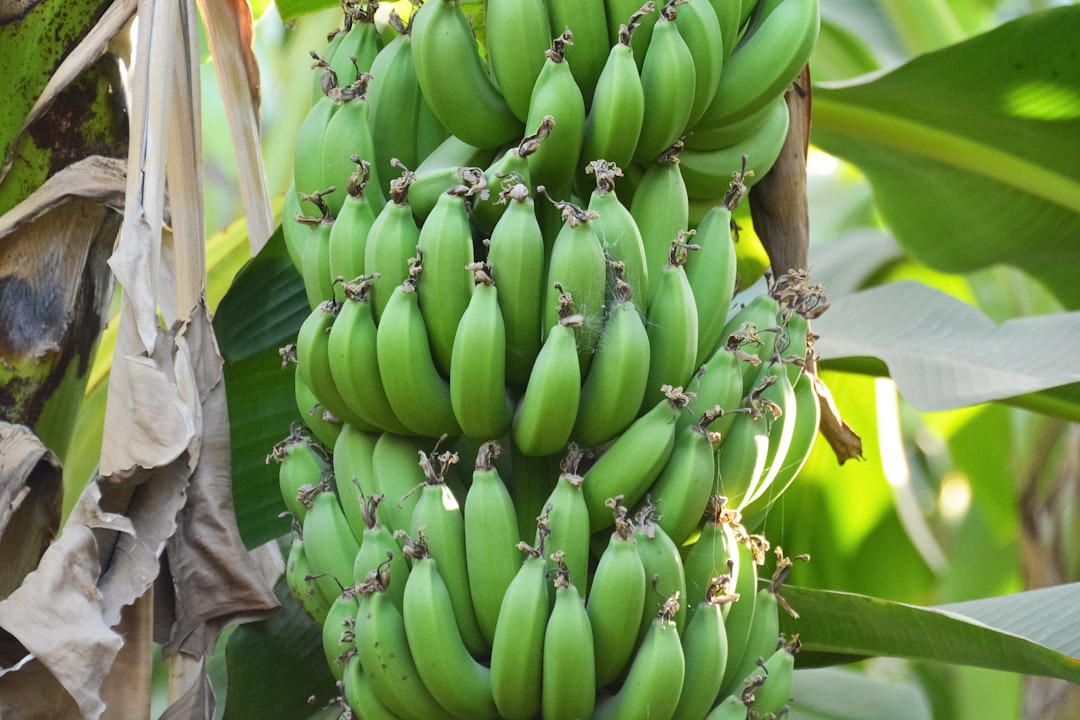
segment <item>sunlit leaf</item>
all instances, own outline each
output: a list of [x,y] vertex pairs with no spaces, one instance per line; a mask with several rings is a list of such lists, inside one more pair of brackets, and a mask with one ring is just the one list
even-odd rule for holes
[[999,263],[1014,264],[1044,282],[1067,307],[1080,307],[1080,287],[1073,272],[1080,258],[1080,154],[1080,70],[1075,41],[1080,31],[1080,6],[1069,6],[1024,17],[968,41],[917,58],[889,74],[844,86],[820,86],[814,90],[814,142],[829,152],[856,163],[872,181],[880,209],[902,244],[925,264],[947,272],[963,272]]

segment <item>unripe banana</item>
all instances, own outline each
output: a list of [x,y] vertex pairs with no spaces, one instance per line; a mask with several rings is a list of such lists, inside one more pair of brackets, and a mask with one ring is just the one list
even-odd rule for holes
[[610,504],[615,514],[615,529],[600,556],[589,587],[586,606],[593,635],[597,687],[606,686],[620,676],[632,656],[637,640],[638,624],[627,620],[640,617],[644,606],[647,585],[644,566],[638,553],[633,524],[626,518],[626,508],[620,504],[621,498],[613,498]]
[[354,656],[346,664],[344,676],[341,682],[342,694],[351,711],[364,720],[400,720],[399,716],[389,710],[376,694],[370,677],[363,670],[358,657]]
[[296,218],[301,217],[300,200],[294,184],[290,184],[284,196],[281,214],[281,225],[284,242],[290,260],[298,272],[302,272],[302,263],[303,249],[309,229]]
[[[412,514],[419,497],[417,490],[426,481],[417,456],[430,450],[430,441],[425,438],[406,437],[391,433],[383,433],[377,440],[372,459],[377,492],[386,496],[386,501],[379,504],[377,514],[380,523],[384,525],[392,532],[409,530]],[[404,546],[403,538],[398,544]]]
[[716,408],[703,413],[698,422],[677,432],[671,456],[649,491],[659,516],[658,522],[677,545],[682,545],[690,536],[700,520],[716,481],[715,451],[720,442],[720,435],[707,428],[720,414]]
[[616,693],[597,702],[594,720],[671,720],[681,694],[675,690],[682,688],[686,669],[680,636],[673,618],[679,607],[679,597],[675,596],[668,599],[660,613],[652,622],[633,658],[623,684]]
[[[635,532],[639,554],[646,572],[647,586],[643,614],[639,621],[638,637],[640,641],[664,606],[667,599],[678,593],[678,597],[686,597],[686,577],[679,548],[656,522],[655,507],[647,501],[644,509],[636,515]],[[685,605],[681,605],[674,618],[679,627],[683,627],[685,622]]]
[[723,341],[722,334],[736,286],[737,264],[734,244],[731,234],[731,211],[725,205],[718,205],[706,214],[696,229],[693,241],[699,248],[692,261],[685,266],[685,271],[698,311],[698,342],[695,366],[699,367],[707,361]]
[[630,206],[630,211],[636,222],[645,246],[646,267],[649,271],[650,290],[647,297],[651,297],[660,277],[660,268],[667,262],[672,240],[689,225],[689,201],[679,162],[680,144],[661,157],[657,162],[649,164],[634,194]]
[[[781,311],[778,301],[770,295],[762,294],[755,297],[730,317],[721,332],[721,336],[729,347],[738,345],[740,349],[757,357],[761,363],[771,363],[777,337],[781,330],[779,323]],[[744,392],[749,392],[755,383],[756,373],[744,373]]]
[[452,134],[473,145],[494,148],[520,135],[523,124],[514,114],[484,67],[471,27],[457,0],[440,0],[426,3],[415,11],[413,18],[413,55],[418,81],[434,113]]
[[750,172],[746,173],[746,187],[751,186],[769,171],[779,156],[788,132],[790,118],[786,104],[771,105],[770,112],[761,125],[754,133],[732,145],[714,150],[684,150],[682,154],[682,171],[689,197],[696,199],[715,199],[723,196],[729,185],[732,174],[740,172],[744,165]]
[[406,427],[420,435],[431,437],[460,434],[460,428],[452,410],[449,382],[439,372],[434,359],[428,333],[417,299],[417,287],[421,266],[419,262],[412,262],[409,277],[402,284],[388,302],[378,326],[377,349],[378,362],[386,394],[394,413]]
[[764,419],[768,424],[769,441],[765,465],[758,481],[739,505],[740,511],[749,504],[769,491],[777,475],[784,466],[795,431],[795,423],[797,412],[795,393],[784,367],[774,364],[762,373],[769,371],[776,380],[761,391],[760,400],[764,408]]
[[[474,285],[473,272],[468,266],[474,261],[472,238],[465,198],[476,192],[483,192],[484,185],[482,175],[476,185],[458,185],[447,190],[439,198],[419,233],[418,252],[422,253],[424,272],[424,292],[418,295],[419,305],[427,331],[436,365],[444,376],[449,375],[455,336],[462,316],[472,297]],[[466,180],[468,174],[462,174],[462,180]]]
[[671,0],[661,7],[641,68],[641,79],[645,100],[645,108],[640,136],[633,158],[640,162],[649,162],[654,160],[674,144],[685,133],[694,102],[696,81],[694,57],[676,25],[677,5],[684,0]]
[[337,598],[343,588],[353,584],[353,563],[360,544],[354,537],[335,495],[328,484],[324,482],[312,490],[311,494],[303,499],[309,507],[303,524],[305,548],[309,567],[315,583],[325,598]]
[[423,159],[415,171],[415,180],[410,189],[410,204],[417,223],[423,224],[444,192],[463,183],[463,172],[469,177],[464,183],[471,187],[480,184],[484,178],[482,168],[490,164],[496,156],[496,150],[479,148],[451,135]]
[[332,185],[326,191],[313,193],[309,195],[301,194],[301,199],[316,204],[321,214],[316,217],[300,216],[295,219],[309,228],[305,238],[301,258],[301,272],[309,305],[313,310],[322,302],[333,299],[333,279],[330,273],[329,239],[334,219],[324,198],[336,190]]
[[732,601],[732,597],[727,591],[727,578],[723,578],[712,585],[688,622],[685,630],[681,637],[686,670],[679,701],[673,716],[682,720],[701,720],[709,712],[719,692],[728,657],[728,644],[723,612],[724,605]]
[[307,558],[306,550],[302,537],[298,536],[292,539],[286,562],[285,579],[291,594],[304,613],[320,626],[324,623],[330,608],[332,600],[324,596],[315,584]]
[[801,645],[796,635],[790,642],[784,642],[781,634],[781,645],[759,665],[765,676],[765,682],[754,691],[754,699],[750,710],[764,717],[777,716],[786,708],[791,698],[794,675],[794,656]]
[[[344,189],[356,167],[351,159],[354,155],[370,163],[376,158],[369,117],[369,104],[365,95],[368,81],[371,76],[367,73],[362,73],[353,85],[343,89],[341,105],[327,124],[323,140],[321,160],[323,167],[323,183]],[[332,214],[338,215],[344,203],[345,193],[340,192],[327,195],[327,203]],[[382,205],[382,192],[377,169],[371,166],[371,192]]]
[[778,112],[777,105],[786,106],[785,96],[781,94],[758,110],[737,121],[727,125],[705,127],[700,123],[689,130],[684,138],[684,142],[686,150],[703,151],[715,151],[736,146],[756,134],[768,119]]
[[729,57],[738,41],[742,27],[742,19],[741,15],[742,3],[738,0],[709,0],[717,17],[723,44],[724,58]]
[[632,505],[642,498],[664,467],[671,455],[674,445],[676,421],[689,399],[680,389],[664,385],[665,398],[656,403],[651,409],[632,423],[599,457],[585,473],[583,491],[589,512],[590,530],[594,532],[610,526],[613,520],[606,504],[607,499],[620,495],[628,505]]
[[485,10],[488,59],[492,75],[507,104],[518,119],[527,123],[530,98],[538,76],[544,64],[545,52],[549,47],[552,34],[549,24],[547,9],[543,0],[485,0]]
[[698,246],[685,244],[689,234],[683,230],[670,246],[669,259],[657,275],[656,282],[650,293],[646,327],[650,346],[650,360],[646,391],[642,401],[642,411],[654,404],[662,395],[656,391],[664,385],[683,387],[688,385],[694,371],[698,344],[698,312],[693,293],[685,272],[689,251]]
[[645,110],[645,97],[640,75],[631,44],[634,32],[638,27],[644,14],[653,11],[656,4],[649,2],[633,15],[627,15],[615,38],[596,86],[592,103],[585,121],[580,159],[586,163],[603,160],[625,169],[632,159],[640,136]]
[[[614,261],[622,264],[623,278],[630,288],[637,304],[642,309],[648,306],[650,269],[647,264],[644,242],[635,220],[629,210],[619,199],[615,191],[615,177],[622,177],[622,171],[612,163],[598,160],[589,163],[585,172],[595,174],[596,185],[589,198],[588,211],[598,214],[592,226],[604,252]],[[615,295],[610,291],[606,294],[609,300]]]
[[289,436],[275,445],[271,453],[266,459],[267,464],[272,460],[279,463],[278,473],[280,493],[286,508],[293,518],[302,523],[307,509],[299,499],[299,494],[303,489],[317,486],[330,470],[330,462],[322,448],[311,437],[294,427]]
[[738,540],[738,513],[726,507],[722,496],[711,496],[704,511],[705,519],[699,538],[689,547],[684,560],[684,569],[686,576],[686,598],[691,614],[705,598],[716,579],[726,575],[735,583],[742,569],[740,557],[737,550]]
[[732,573],[734,580],[733,596],[734,601],[724,606],[725,626],[729,649],[728,662],[724,669],[721,686],[722,692],[742,680],[743,676],[738,676],[739,668],[736,667],[746,647],[755,613],[758,588],[758,568],[762,564],[769,545],[763,536],[746,534],[745,527],[733,526],[736,536],[736,552],[738,560],[737,573]]
[[[299,372],[295,372],[293,377],[294,383],[294,393],[298,412],[304,424],[324,447],[333,447],[342,427],[342,421],[327,410],[313,393],[301,376]],[[287,356],[291,355],[295,359],[295,345],[290,345],[280,351]]]
[[[584,99],[566,56],[574,43],[572,31],[567,30],[555,37],[545,55],[546,59],[536,80],[530,99],[526,127],[536,127],[548,116],[554,120],[549,139],[538,146],[528,159],[530,180],[537,185],[542,185],[556,193],[568,188],[576,171],[579,157],[581,153],[586,112]],[[578,3],[577,7],[584,11],[586,4]]]
[[419,455],[420,465],[425,475],[425,481],[411,518],[409,532],[411,537],[423,540],[431,557],[438,561],[441,574],[451,599],[460,634],[466,646],[475,657],[486,654],[488,646],[480,630],[473,606],[467,567],[464,519],[458,500],[445,482],[447,470],[458,458],[453,452],[444,452],[436,457],[434,453]]
[[364,269],[369,278],[378,276],[382,282],[372,285],[369,291],[376,321],[380,320],[387,303],[396,290],[409,276],[409,259],[414,257],[419,239],[419,229],[414,220],[409,198],[409,190],[415,179],[415,174],[393,159],[392,165],[402,171],[402,176],[390,182],[390,198],[376,217],[370,230],[365,248]]
[[[314,57],[320,57],[324,59],[331,69],[334,69],[330,61],[333,57],[336,50],[343,40],[346,34],[348,28],[336,28],[327,35],[328,45],[321,53],[315,53]],[[312,105],[316,104],[320,98],[324,97],[325,93],[323,89],[325,71],[321,65],[315,64],[311,68],[320,70],[314,74],[312,82]]]
[[737,661],[733,655],[730,660],[735,663],[733,674],[734,685],[728,681],[725,673],[725,685],[720,693],[725,694],[738,691],[741,683],[752,674],[759,673],[757,662],[771,656],[777,648],[779,633],[779,609],[774,591],[767,587],[762,587],[757,593],[754,601],[755,609],[746,643],[741,655]]
[[395,604],[387,591],[395,584],[405,585],[406,579],[390,573],[375,571],[357,586],[359,601],[356,616],[355,643],[358,657],[377,697],[397,716],[417,720],[453,717],[435,699],[421,680],[407,638],[404,619],[400,607]]
[[695,374],[688,387],[695,395],[678,422],[680,431],[700,418],[702,413],[718,406],[725,413],[711,424],[711,429],[715,432],[719,432],[723,438],[739,415],[738,409],[743,403],[743,374],[744,368],[751,373],[755,372],[749,361],[744,360],[742,355],[725,347],[720,347]]
[[559,452],[567,443],[575,422],[580,400],[581,374],[575,329],[582,324],[582,316],[570,313],[573,301],[567,292],[559,298],[560,318],[548,334],[533,365],[525,390],[515,411],[511,430],[514,443],[523,454],[535,456],[549,455]]
[[391,9],[389,22],[399,33],[382,48],[371,64],[370,72],[371,76],[366,95],[369,105],[369,117],[374,148],[374,156],[371,160],[381,178],[390,178],[395,171],[389,160],[396,156],[406,167],[416,167],[422,158],[418,155],[416,146],[420,123],[421,109],[425,102],[417,78],[412,53],[411,25],[407,28],[395,11]]
[[499,304],[499,293],[489,274],[490,268],[481,262],[469,265],[474,275],[475,283],[471,299],[461,318],[454,340],[450,366],[450,388],[452,409],[465,436],[480,440],[489,440],[503,436],[510,429],[512,410],[505,390],[506,330]]
[[639,0],[604,0],[608,26],[609,43],[613,45],[619,42],[621,26],[638,25],[638,28],[631,28],[635,31],[632,49],[637,68],[641,68],[658,16],[655,11],[658,4],[650,0],[643,2]]
[[449,713],[459,718],[493,719],[499,715],[492,697],[491,670],[471,656],[459,631],[450,594],[434,558],[428,554],[422,543],[414,542],[406,546],[413,563],[405,588],[403,616],[407,640],[419,675],[432,695]]
[[379,369],[376,348],[377,330],[370,298],[378,277],[359,276],[356,282],[341,283],[344,300],[329,334],[328,345],[328,361],[331,378],[343,401],[350,410],[375,428],[405,434],[414,434],[396,417],[385,393]]
[[295,351],[297,364],[297,373],[318,400],[333,416],[358,428],[369,431],[378,430],[373,425],[350,409],[333,381],[330,369],[329,336],[339,305],[330,300],[316,307],[301,325],[298,333]]
[[636,419],[647,386],[650,358],[649,338],[637,306],[631,296],[630,285],[620,279],[621,269],[615,273],[615,304],[609,309],[593,360],[580,392],[580,402],[572,436],[582,447],[596,447],[613,439]]
[[732,507],[739,507],[744,499],[752,492],[762,474],[767,460],[769,443],[768,432],[769,426],[754,393],[761,390],[754,390],[747,396],[746,405],[735,412],[736,416],[722,440],[717,455],[718,491],[726,497]]
[[[609,44],[607,40],[608,31],[606,14],[601,2],[580,2],[576,0],[546,0],[549,17],[549,27],[553,33],[559,33],[566,27],[573,33],[574,45],[567,51],[567,59],[586,106],[591,105],[593,93],[607,57]],[[563,122],[557,115],[556,122]]]
[[719,18],[712,4],[712,0],[688,0],[677,8],[676,26],[692,55],[695,72],[695,80],[693,102],[687,122],[688,127],[693,126],[708,107],[716,93],[720,79],[725,56],[723,33]]
[[357,600],[353,588],[347,587],[339,594],[332,604],[322,626],[322,646],[332,675],[339,681],[343,679],[346,663],[355,651],[354,632],[356,617]]
[[[472,603],[481,632],[487,644],[493,647],[503,597],[522,565],[518,548],[520,537],[513,501],[493,462],[500,451],[500,446],[493,442],[486,442],[480,447],[464,506],[464,525],[466,560]],[[499,695],[494,698],[498,705]]]
[[522,542],[518,547],[526,556],[506,589],[499,611],[493,640],[490,665],[493,697],[500,715],[508,720],[531,720],[539,713],[541,706],[541,684],[543,673],[545,632],[551,608],[547,586],[547,563],[542,548],[533,548]]
[[503,474],[514,502],[518,522],[519,534],[523,537],[535,537],[538,521],[543,515],[545,504],[558,483],[561,472],[560,465],[563,459],[557,455],[531,456],[522,453],[515,443],[510,443],[510,471]]
[[332,459],[334,488],[342,507],[343,511],[357,541],[362,542],[366,525],[363,512],[366,497],[374,494],[375,486],[372,458],[378,435],[358,430],[345,423],[334,446]]
[[499,288],[499,302],[506,334],[506,381],[516,385],[526,384],[542,343],[541,323],[545,258],[543,235],[535,213],[534,203],[526,186],[519,183],[503,194],[508,207],[491,233],[487,259]]
[[[549,559],[556,553],[560,554],[561,561],[576,582],[583,597],[587,588],[590,547],[590,536],[586,503],[582,493],[584,480],[578,473],[578,466],[584,456],[580,449],[571,445],[561,464],[559,477],[555,486],[543,505],[544,528],[538,529],[536,542],[539,547],[542,533],[546,532],[544,547]],[[553,573],[558,571],[557,563],[551,559],[548,572]]]
[[475,198],[472,206],[471,223],[483,234],[490,234],[509,206],[508,200],[504,195],[518,184],[523,184],[528,188],[533,186],[529,168],[529,158],[549,136],[554,126],[554,119],[550,116],[544,116],[537,128],[536,132],[523,138],[518,144],[510,146],[484,170],[485,180],[490,191],[485,199]]
[[596,213],[585,210],[570,202],[555,202],[562,212],[563,224],[556,236],[550,252],[543,304],[542,326],[545,336],[560,318],[560,303],[558,299],[564,292],[572,296],[575,310],[582,318],[582,324],[578,332],[578,354],[582,373],[587,372],[603,316],[607,276],[607,264],[600,242],[593,229]]
[[725,64],[715,97],[699,122],[707,127],[728,125],[749,115],[783,93],[807,62],[817,39],[819,27],[819,0],[784,0],[779,3],[759,3],[759,9],[768,6],[773,9],[762,19],[753,18],[745,34]]
[[[329,271],[332,279],[342,278],[346,281],[352,280],[363,274],[367,238],[377,213],[375,205],[367,196],[367,190],[371,167],[369,162],[353,155],[351,160],[358,167],[348,180],[345,200],[330,230],[328,245],[329,255]],[[335,299],[340,300],[345,296],[339,284],[335,289]]]
[[705,716],[705,720],[747,720],[749,709],[738,693],[727,696],[714,708]]
[[322,78],[322,94],[309,110],[297,131],[294,150],[293,177],[295,189],[300,196],[302,213],[309,213],[320,209],[304,196],[327,188],[323,181],[322,156],[323,138],[329,122],[338,107],[336,100],[339,92],[337,77],[326,61],[314,53],[310,53],[316,61],[312,68],[321,68]]
[[345,6],[345,30],[340,42],[336,46],[332,55],[326,56],[338,77],[339,85],[346,86],[355,82],[359,73],[366,73],[370,71],[374,60],[382,46],[381,38],[375,24],[375,11],[379,3],[375,2],[364,5],[356,4]]
[[543,720],[569,720],[592,717],[596,701],[594,663],[595,654],[589,617],[580,591],[562,564],[555,578],[555,598],[545,631],[541,690],[542,694],[541,711]]
[[387,596],[400,612],[403,605],[403,598],[405,583],[409,573],[409,566],[397,541],[390,530],[378,520],[378,506],[386,500],[385,494],[380,493],[365,497],[362,512],[365,525],[359,550],[354,558],[353,571],[358,583],[366,582],[370,573],[376,571],[386,581],[383,587]]

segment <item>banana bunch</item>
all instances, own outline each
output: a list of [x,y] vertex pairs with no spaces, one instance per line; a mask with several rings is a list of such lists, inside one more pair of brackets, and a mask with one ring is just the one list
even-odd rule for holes
[[[771,168],[788,129],[784,92],[809,55],[818,31],[818,0],[668,0],[486,0],[484,54],[458,0],[427,0],[404,19],[391,12],[384,28],[375,24],[378,2],[345,0],[345,26],[314,59],[314,103],[299,132],[282,233],[304,281],[310,312],[282,359],[293,364],[299,425],[267,458],[279,462],[280,496],[295,522],[285,577],[297,602],[323,629],[324,651],[350,708],[364,718],[766,718],[785,712],[798,643],[779,636],[780,588],[791,562],[779,552],[772,583],[756,587],[769,542],[752,532],[799,471],[814,442],[818,421],[810,322],[828,306],[822,291],[801,271],[778,275],[767,293],[733,309],[737,283],[732,214],[750,182]],[[691,226],[690,204],[712,207]]]

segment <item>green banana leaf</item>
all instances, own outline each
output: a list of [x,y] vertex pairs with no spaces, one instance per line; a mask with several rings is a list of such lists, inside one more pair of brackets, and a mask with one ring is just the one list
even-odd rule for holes
[[858,594],[785,586],[779,593],[801,616],[796,619],[781,612],[781,630],[787,634],[798,633],[804,648],[798,659],[805,665],[826,664],[869,656],[892,656],[971,666],[1080,682],[1080,582],[941,607],[921,607]]
[[933,716],[928,700],[919,686],[911,681],[887,681],[841,668],[802,669],[795,673],[790,711],[786,718],[790,720],[930,720]]
[[813,143],[857,165],[871,181],[880,210],[903,246],[917,259],[942,272],[965,272],[1002,263],[1013,264],[1043,282],[1068,309],[1080,308],[1080,285],[1074,278],[1080,256],[1080,156],[1080,71],[1074,39],[1080,35],[1080,6],[1067,6],[1023,17],[964,42],[916,58],[887,74],[843,84],[819,84],[814,91]]

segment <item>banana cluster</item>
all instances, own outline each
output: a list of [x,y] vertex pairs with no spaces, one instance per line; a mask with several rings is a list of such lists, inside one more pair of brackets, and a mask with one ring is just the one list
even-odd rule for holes
[[756,588],[768,543],[750,532],[796,475],[813,446],[819,412],[813,376],[803,370],[813,346],[809,323],[828,303],[801,271],[779,275],[767,292],[731,313],[736,277],[732,213],[752,181],[768,172],[788,131],[784,92],[809,55],[818,30],[818,0],[713,1],[488,0],[484,6],[485,56],[457,0],[426,0],[406,22],[391,13],[387,29],[375,26],[375,1],[346,4],[345,27],[314,60],[313,104],[297,138],[294,186],[287,194],[283,230],[291,258],[302,274],[311,311],[283,358],[295,364],[296,401],[303,424],[274,449],[282,497],[296,524],[285,576],[298,603],[322,626],[325,652],[349,706],[362,718],[766,718],[785,711],[798,642],[779,636],[777,594],[791,563],[779,553],[773,583]]

